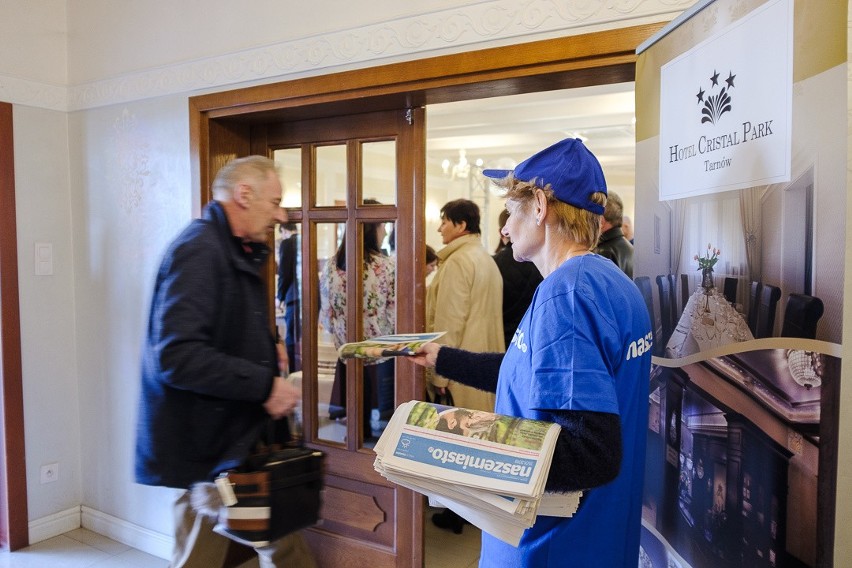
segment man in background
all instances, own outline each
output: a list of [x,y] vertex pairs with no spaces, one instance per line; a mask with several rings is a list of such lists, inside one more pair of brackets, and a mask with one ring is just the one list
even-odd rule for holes
[[[137,435],[135,474],[138,483],[184,489],[175,504],[175,544],[171,568],[206,568],[222,565],[233,542],[212,530],[216,520],[197,510],[190,501],[193,487],[199,489],[215,479],[223,471],[240,466],[260,439],[270,417],[276,421],[290,414],[300,402],[301,392],[282,377],[281,367],[286,364],[286,354],[270,333],[267,294],[262,268],[271,250],[266,244],[276,224],[288,221],[280,203],[282,190],[273,160],[260,156],[251,156],[231,161],[220,170],[212,185],[213,200],[168,247],[156,278],[142,360],[142,383]],[[312,556],[299,535],[294,533],[256,550],[260,567],[315,566]],[[288,431],[285,419],[275,423],[279,431]]]
[[289,364],[289,372],[294,372],[300,370],[297,359],[297,344],[301,339],[300,305],[297,272],[297,261],[299,250],[298,226],[292,222],[287,222],[280,225],[282,239],[279,246],[277,287],[276,298],[278,302],[278,308],[283,311],[284,316],[285,342]]
[[624,236],[630,243],[632,246],[634,243],[634,230],[632,221],[631,217],[627,215],[623,215],[622,222],[622,231]]
[[609,191],[601,224],[601,235],[594,252],[613,261],[629,278],[633,279],[633,247],[625,237],[622,231],[623,213],[623,203],[620,197],[615,192]]

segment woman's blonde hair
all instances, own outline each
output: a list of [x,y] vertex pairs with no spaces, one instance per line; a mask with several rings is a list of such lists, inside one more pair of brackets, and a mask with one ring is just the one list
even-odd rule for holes
[[[600,221],[602,215],[562,202],[556,198],[549,184],[542,188],[532,183],[514,179],[510,178],[507,182],[508,190],[505,198],[515,200],[526,208],[532,206],[536,189],[542,191],[547,200],[548,208],[552,209],[557,220],[556,230],[574,242],[592,249],[597,245],[601,230]],[[606,193],[596,192],[592,194],[591,199],[594,203],[605,206],[607,198]]]

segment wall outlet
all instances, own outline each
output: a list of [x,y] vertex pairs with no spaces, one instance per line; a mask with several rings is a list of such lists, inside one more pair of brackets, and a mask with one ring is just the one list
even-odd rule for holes
[[40,475],[40,483],[43,484],[54,482],[59,479],[59,463],[57,462],[52,463],[41,466]]

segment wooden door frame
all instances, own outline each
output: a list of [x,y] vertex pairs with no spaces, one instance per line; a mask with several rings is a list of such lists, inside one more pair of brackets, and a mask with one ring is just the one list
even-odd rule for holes
[[28,546],[28,516],[22,384],[22,373],[16,220],[12,104],[0,102],[0,342],[0,391],[2,395],[0,414],[2,418],[2,438],[0,442],[0,521],[0,545],[12,551]]
[[[253,125],[337,116],[380,110],[412,109],[422,117],[425,105],[440,103],[631,81],[635,79],[636,47],[661,29],[664,23],[632,27],[380,66],[198,96],[189,98],[190,150],[193,191],[205,202],[209,199],[209,188],[216,171],[228,160],[251,152],[251,131]],[[421,495],[399,487],[396,517],[413,519],[397,533],[396,566],[422,566],[424,562]],[[406,309],[405,319],[415,323],[415,330],[424,326],[422,281],[413,275],[399,274],[400,296],[413,298]],[[425,242],[424,223],[413,218],[411,236],[415,248],[421,252]],[[415,191],[423,192],[425,173],[414,181]],[[416,384],[404,388],[423,388],[422,372],[418,372]],[[425,152],[425,139],[418,151]]]

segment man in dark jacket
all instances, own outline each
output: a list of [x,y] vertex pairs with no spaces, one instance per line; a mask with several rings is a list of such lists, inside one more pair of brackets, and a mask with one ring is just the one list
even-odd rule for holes
[[604,213],[601,224],[601,234],[594,252],[613,261],[629,278],[633,279],[633,247],[624,236],[622,231],[623,205],[621,198],[615,192],[609,191]]
[[[277,420],[289,414],[300,402],[301,392],[281,376],[280,365],[287,363],[283,346],[276,344],[269,330],[266,289],[261,271],[269,252],[267,240],[276,223],[287,222],[286,212],[280,207],[282,189],[273,161],[259,155],[228,162],[218,173],[212,187],[214,201],[206,207],[201,218],[192,221],[168,248],[156,278],[142,360],[142,386],[136,448],[136,481],[142,484],[187,489],[175,504],[175,548],[171,566],[189,568],[221,565],[231,541],[211,530],[215,523],[190,505],[191,486],[213,480],[220,472],[240,465],[253,449],[269,416]],[[296,553],[307,557],[307,566],[313,565],[302,539],[293,534],[257,551],[261,567],[279,566]]]
[[285,343],[289,362],[289,373],[301,370],[298,360],[297,345],[301,341],[300,294],[297,276],[297,262],[299,251],[299,237],[297,225],[291,221],[281,225],[280,230],[283,237],[279,246],[279,252],[277,273],[278,277],[276,297],[278,307],[283,311]]

